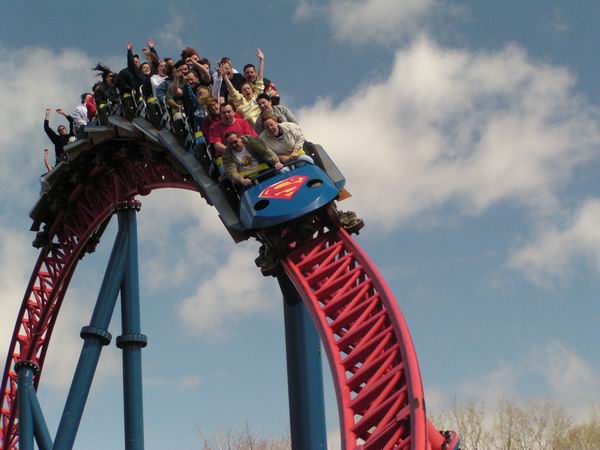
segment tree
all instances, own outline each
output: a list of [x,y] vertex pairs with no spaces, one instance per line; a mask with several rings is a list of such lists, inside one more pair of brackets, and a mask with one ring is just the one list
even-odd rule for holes
[[255,433],[250,428],[247,421],[244,426],[237,429],[231,428],[221,431],[209,436],[201,427],[198,430],[201,442],[200,450],[291,450],[291,444],[290,438],[286,436],[282,437],[265,437]]
[[442,429],[452,429],[460,433],[463,450],[600,450],[600,406],[585,420],[576,422],[559,404],[547,399],[529,399],[521,403],[507,400],[500,400],[491,411],[487,410],[482,403],[471,401],[461,403],[455,398],[447,409],[432,417],[432,422]]

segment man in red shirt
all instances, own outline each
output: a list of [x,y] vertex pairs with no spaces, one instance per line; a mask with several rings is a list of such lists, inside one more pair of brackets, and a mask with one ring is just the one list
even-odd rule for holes
[[232,131],[237,133],[240,136],[248,135],[254,137],[258,137],[253,127],[244,119],[236,115],[235,106],[230,102],[226,102],[220,105],[220,120],[212,124],[210,127],[208,136],[210,144],[213,144],[217,158],[221,157],[227,146],[223,144],[225,134]]

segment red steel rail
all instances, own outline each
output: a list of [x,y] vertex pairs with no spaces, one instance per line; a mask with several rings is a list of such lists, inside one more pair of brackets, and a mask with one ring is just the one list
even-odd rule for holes
[[336,391],[342,434],[343,448],[368,450],[407,449],[420,450],[441,448],[445,440],[432,426],[429,437],[419,365],[408,328],[394,297],[376,268],[365,253],[344,230],[327,232],[292,253],[283,263],[284,268],[308,307],[327,353]]
[[[330,362],[338,401],[344,449],[380,450],[395,449],[440,450],[445,440],[427,420],[418,362],[407,325],[392,294],[372,262],[344,230],[340,229],[323,234],[304,246],[295,250],[281,263],[307,305],[319,332]],[[60,205],[61,211],[47,228],[49,244],[42,249],[33,270],[16,322],[0,387],[0,449],[16,450],[18,446],[18,409],[16,399],[17,386],[14,364],[23,359],[39,364],[40,372],[35,375],[34,383],[37,388],[53,329],[73,273],[90,240],[110,217],[116,204],[132,200],[137,194],[146,195],[154,189],[170,187],[196,190],[192,182],[168,163],[159,163],[150,159],[134,161],[123,159],[111,166],[95,166],[82,183],[75,186]]]
[[61,206],[61,211],[49,226],[48,239],[51,244],[42,249],[32,272],[16,322],[0,387],[0,449],[5,450],[16,450],[18,446],[18,410],[16,398],[17,385],[14,364],[21,360],[31,361],[40,366],[40,372],[34,377],[34,383],[37,388],[51,336],[66,291],[77,264],[90,238],[112,214],[115,205],[131,200],[138,194],[146,195],[153,189],[170,187],[194,190],[194,185],[168,164],[145,161],[134,161],[123,159],[115,166],[97,166],[82,183],[75,187]]

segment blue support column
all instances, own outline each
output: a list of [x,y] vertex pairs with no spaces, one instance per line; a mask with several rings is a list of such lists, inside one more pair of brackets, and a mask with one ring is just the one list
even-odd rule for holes
[[33,376],[39,372],[39,366],[29,361],[22,360],[15,364],[15,370],[17,373],[18,391],[19,417],[19,446],[21,450],[33,449],[33,440],[34,436],[40,450],[52,450],[52,442],[33,384]]
[[17,378],[18,386],[17,397],[19,412],[18,431],[19,429],[19,446],[20,450],[34,450],[34,425],[33,414],[30,401],[30,391],[33,390],[33,381],[34,365],[26,361],[20,361],[14,366],[17,373]]
[[123,385],[125,432],[125,450],[144,450],[142,375],[142,366],[141,349],[147,345],[147,337],[141,333],[140,304],[139,293],[136,213],[133,208],[119,213],[125,223],[128,230],[128,240],[127,259],[123,284],[121,292],[122,327],[122,335],[117,338],[117,346],[122,349],[123,369]]
[[102,284],[89,326],[83,327],[80,334],[84,341],[81,353],[58,429],[53,450],[71,450],[73,446],[100,355],[102,347],[110,343],[111,337],[108,329],[124,274],[127,250],[127,231],[126,223],[119,216],[119,228]]
[[320,339],[307,309],[290,280],[283,272],[279,271],[277,276],[284,298],[284,317],[285,325],[289,404],[292,445],[292,450],[326,450],[327,446],[323,382]]
[[40,450],[52,450],[53,443],[40,405],[34,387],[30,391],[30,399],[34,425],[34,436]]

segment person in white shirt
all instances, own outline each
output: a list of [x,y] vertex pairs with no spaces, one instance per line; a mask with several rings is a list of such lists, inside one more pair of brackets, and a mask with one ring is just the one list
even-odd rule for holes
[[88,124],[89,123],[87,106],[86,105],[92,96],[92,93],[85,93],[81,94],[81,104],[77,106],[71,114],[74,121],[74,126],[75,132],[79,128]]
[[158,87],[168,76],[167,71],[167,64],[164,59],[158,62],[157,73],[150,77],[151,86],[152,86],[153,97],[157,97],[156,90]]
[[303,147],[305,140],[304,135],[300,127],[296,124],[290,122],[278,123],[277,118],[267,113],[262,116],[265,130],[259,136],[260,140],[264,142],[268,148],[274,152],[282,163],[286,163],[293,160],[303,161],[314,165],[313,159],[304,153]]

